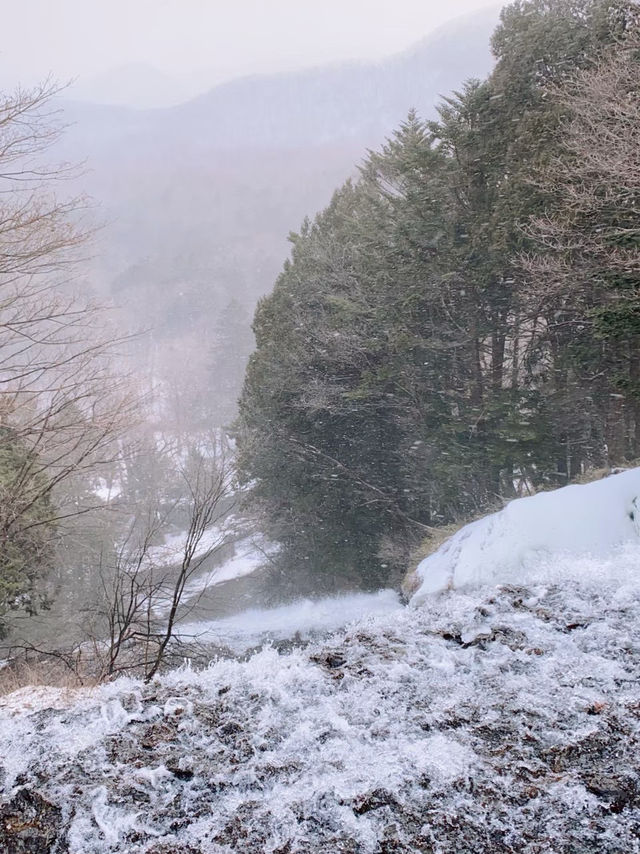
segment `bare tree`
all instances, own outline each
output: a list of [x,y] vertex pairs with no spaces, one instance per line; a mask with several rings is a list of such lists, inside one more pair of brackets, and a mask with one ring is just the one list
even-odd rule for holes
[[[187,462],[179,469],[185,492],[167,508],[152,507],[144,518],[133,518],[111,564],[104,560],[100,570],[102,602],[94,612],[99,617],[97,631],[92,637],[94,648],[100,648],[99,633],[105,625],[107,637],[102,647],[102,673],[108,678],[122,671],[139,670],[147,680],[152,679],[167,656],[176,638],[176,624],[179,617],[188,615],[197,604],[205,587],[194,583],[204,563],[229,541],[222,523],[233,507],[232,469],[225,453],[217,441],[215,448],[208,442],[206,452],[201,448],[192,449]],[[168,525],[184,522],[179,547],[169,553],[158,543]]]
[[553,202],[547,215],[534,219],[530,232],[540,246],[548,250],[522,262],[540,279],[546,278],[548,289],[564,293],[578,291],[583,283],[580,274],[591,275],[605,271],[637,276],[640,223],[637,216],[640,199],[640,64],[637,59],[640,48],[640,31],[634,30],[595,66],[579,73],[569,82],[551,92],[566,116],[561,155],[554,159],[539,181]]
[[547,213],[532,220],[526,230],[536,249],[519,260],[529,277],[530,288],[524,300],[530,315],[528,349],[543,354],[541,369],[548,370],[564,399],[569,418],[575,419],[575,407],[567,404],[566,395],[571,386],[570,368],[558,364],[555,353],[566,353],[570,345],[591,353],[576,369],[580,371],[580,407],[589,388],[588,399],[598,401],[588,418],[596,423],[611,465],[640,452],[640,305],[639,296],[640,246],[640,32],[636,24],[608,53],[549,93],[564,116],[561,153],[534,180],[548,200]]
[[29,601],[37,571],[49,562],[57,525],[64,519],[92,508],[63,502],[58,488],[64,483],[88,474],[101,464],[113,460],[120,454],[118,439],[134,418],[137,397],[123,373],[114,348],[116,336],[108,330],[104,311],[72,293],[92,230],[86,224],[87,207],[85,199],[60,195],[73,171],[65,165],[44,166],[39,160],[58,138],[61,129],[51,103],[59,88],[49,82],[37,88],[0,96],[0,542],[4,546],[0,569],[0,610]]

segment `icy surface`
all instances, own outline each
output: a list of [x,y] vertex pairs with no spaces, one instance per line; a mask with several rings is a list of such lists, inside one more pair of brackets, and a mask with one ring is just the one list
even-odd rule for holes
[[219,660],[202,672],[181,669],[146,685],[123,679],[91,691],[26,693],[0,704],[0,799],[10,799],[20,785],[36,791],[61,809],[69,854],[219,854],[254,852],[270,854],[385,854],[389,852],[445,854],[603,854],[638,852],[640,833],[640,584],[634,572],[622,583],[583,572],[582,559],[567,560],[563,582],[462,590],[428,598],[423,606],[369,617],[326,639],[282,654],[268,646],[246,660]]
[[[512,501],[502,510],[463,527],[439,549],[421,562],[416,571],[420,584],[411,602],[421,604],[430,594],[451,588],[499,582],[525,583],[543,576],[549,580],[562,579],[570,563],[572,572],[594,570],[601,576],[605,566],[618,573],[620,550],[634,550],[635,558],[624,565],[633,573],[640,573],[640,467],[584,485],[574,485]],[[574,557],[592,558],[583,563],[576,563]]]
[[398,596],[393,590],[382,590],[372,594],[358,593],[315,600],[305,599],[270,609],[250,609],[219,620],[184,623],[179,626],[180,638],[197,640],[202,643],[226,646],[237,652],[248,650],[266,640],[307,639],[342,627],[355,620],[374,615],[391,613],[401,610],[401,605]]

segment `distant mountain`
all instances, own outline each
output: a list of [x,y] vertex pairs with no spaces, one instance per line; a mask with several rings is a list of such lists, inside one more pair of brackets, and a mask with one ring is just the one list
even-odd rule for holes
[[71,103],[64,104],[67,115],[76,124],[69,140],[88,149],[110,147],[122,138],[137,152],[147,150],[149,146],[174,149],[176,143],[199,149],[275,148],[280,149],[332,144],[338,141],[358,139],[366,145],[377,145],[414,107],[425,117],[433,117],[438,99],[468,78],[485,76],[492,66],[489,39],[497,20],[498,9],[491,9],[455,21],[437,30],[408,51],[377,63],[347,63],[301,71],[241,78],[218,86],[191,101],[170,108],[144,111]]
[[[152,326],[153,353],[140,354],[162,370],[163,361],[176,368],[175,352],[189,352],[194,384],[202,380],[217,319],[233,298],[250,314],[258,297],[270,290],[288,252],[287,234],[327,204],[334,190],[355,173],[368,148],[375,148],[388,137],[414,106],[423,117],[435,117],[437,101],[471,77],[484,77],[493,65],[488,43],[499,13],[494,10],[453,21],[405,52],[378,63],[341,64],[299,72],[247,77],[220,85],[200,97],[171,108],[144,110],[67,101],[61,104],[70,127],[60,143],[60,156],[73,162],[86,161],[87,168],[78,188],[98,200],[104,222],[90,279],[100,292],[123,305],[125,325]],[[183,376],[175,386],[185,387]]]
[[192,95],[194,87],[151,66],[141,63],[131,63],[88,78],[81,78],[72,84],[68,95],[78,100],[107,105],[125,105],[140,109],[172,106],[188,100]]

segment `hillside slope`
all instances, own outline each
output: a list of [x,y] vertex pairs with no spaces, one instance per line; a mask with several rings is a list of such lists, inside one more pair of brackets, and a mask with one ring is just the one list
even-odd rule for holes
[[[415,572],[420,586],[411,600],[415,606],[432,594],[445,589],[496,583],[526,583],[531,580],[566,578],[575,570],[582,580],[588,573],[599,577],[605,570],[608,578],[634,572],[633,556],[640,547],[640,468],[635,468],[583,485],[572,485],[511,501],[501,510],[464,526],[435,552],[422,561]],[[625,557],[627,545],[632,557]]]
[[[247,659],[217,660],[201,673],[186,669],[164,675],[148,686],[126,678],[93,690],[26,689],[0,699],[0,842],[8,851],[133,852],[148,854],[233,852],[237,851],[376,854],[419,851],[446,854],[579,854],[625,854],[640,850],[640,621],[640,546],[629,539],[605,556],[566,553],[542,583],[531,576],[526,584],[482,585],[423,598],[423,605],[363,619],[324,640],[281,653],[269,645]],[[19,847],[28,838],[41,848]]]

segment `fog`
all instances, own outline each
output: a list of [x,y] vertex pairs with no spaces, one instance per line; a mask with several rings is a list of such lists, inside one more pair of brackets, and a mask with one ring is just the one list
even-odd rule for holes
[[[29,606],[12,611],[10,637],[52,643],[62,630],[70,642],[82,642],[90,629],[68,626],[70,613],[103,613],[93,600],[126,566],[155,567],[144,583],[161,571],[163,580],[145,597],[171,604],[171,577],[190,547],[190,501],[197,517],[205,481],[217,499],[188,564],[186,589],[199,591],[187,610],[191,619],[224,619],[246,605],[265,607],[304,594],[324,594],[362,586],[343,566],[324,579],[273,571],[280,544],[245,501],[246,486],[235,481],[236,419],[247,362],[256,345],[251,324],[258,300],[270,293],[291,250],[288,237],[329,203],[334,192],[349,179],[356,179],[368,150],[382,146],[415,107],[421,119],[434,119],[440,97],[492,68],[489,40],[500,10],[469,0],[447,5],[401,0],[391,11],[387,2],[267,3],[141,2],[31,2],[6,9],[7,38],[0,59],[5,87],[18,87],[17,105],[31,98],[35,137],[26,136],[24,167],[35,197],[58,199],[35,223],[49,235],[49,217],[61,228],[61,249],[76,245],[67,228],[78,228],[89,238],[78,256],[51,264],[62,298],[103,306],[105,324],[83,307],[99,364],[89,367],[79,332],[73,357],[93,379],[90,393],[74,383],[69,407],[103,409],[110,425],[96,470],[71,456],[64,476],[52,475],[64,525],[57,529],[49,567],[26,593]],[[33,285],[28,304],[34,331],[43,320],[38,286]],[[66,338],[57,339],[57,356],[36,379],[43,384],[48,370],[67,364]],[[138,400],[136,414],[111,394],[121,389]],[[27,399],[34,439],[27,431],[25,441],[44,446]],[[32,155],[54,170],[31,173]],[[171,561],[157,557],[171,542],[177,545]],[[19,211],[22,172],[16,173],[14,190]],[[108,402],[127,414],[124,425],[108,409]],[[46,238],[37,252],[59,252]],[[28,89],[46,80],[44,98]],[[96,378],[109,375],[107,396]],[[45,611],[35,604],[39,597],[53,605]],[[42,267],[28,271],[39,283]]]
[[402,50],[450,19],[494,5],[481,0],[459,0],[446,4],[416,0],[400,0],[391,7],[387,0],[327,0],[321,3],[290,0],[240,0],[234,3],[217,0],[91,0],[26,0],[20,3],[6,3],[3,12],[5,38],[0,55],[0,69],[5,85],[32,85],[49,74],[59,81],[74,81],[72,95],[89,100],[145,106],[169,105],[202,92],[217,83],[242,75],[294,70],[338,61],[378,59]]
[[336,854],[639,853],[640,646],[640,6],[636,0],[514,0],[503,6],[470,0],[5,0],[2,18],[0,114],[0,851],[57,854]]

